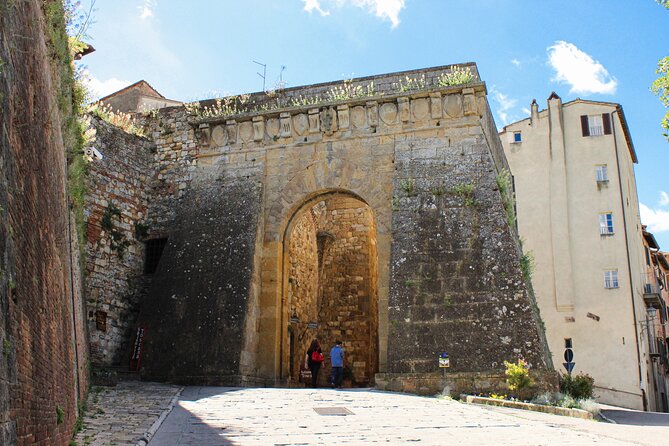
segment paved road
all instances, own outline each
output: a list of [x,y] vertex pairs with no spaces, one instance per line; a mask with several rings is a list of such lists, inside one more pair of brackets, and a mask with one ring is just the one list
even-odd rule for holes
[[[149,446],[276,445],[403,444],[442,445],[551,445],[570,446],[600,444],[608,446],[625,445],[657,445],[669,437],[669,427],[610,424],[505,408],[468,405],[451,400],[366,390],[218,388],[214,387],[188,387],[182,393],[178,404],[152,438]],[[320,415],[316,410],[327,410],[332,408],[345,409],[353,413],[345,416]]]
[[[662,426],[669,427],[669,413],[647,412],[633,410],[603,405],[602,410],[603,415],[608,419],[618,424],[642,426]],[[665,440],[669,445],[669,437]]]

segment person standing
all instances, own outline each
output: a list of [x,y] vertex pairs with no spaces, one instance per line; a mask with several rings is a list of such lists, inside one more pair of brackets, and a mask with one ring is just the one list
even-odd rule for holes
[[333,382],[333,387],[337,388],[341,388],[342,384],[343,377],[344,355],[344,351],[341,340],[337,340],[334,347],[331,349],[330,354],[332,368]]
[[324,360],[324,357],[318,339],[314,339],[311,344],[306,354],[305,359],[305,365],[311,370],[312,387],[316,389],[317,385],[318,373]]

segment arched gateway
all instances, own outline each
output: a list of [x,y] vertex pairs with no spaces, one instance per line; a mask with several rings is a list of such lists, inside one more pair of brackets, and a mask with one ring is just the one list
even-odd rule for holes
[[[246,385],[293,385],[308,342],[318,335],[327,351],[338,337],[344,341],[355,383],[416,392],[434,392],[448,385],[453,391],[494,389],[502,379],[502,361],[524,356],[538,372],[548,370],[546,352],[535,309],[520,270],[520,252],[514,228],[509,227],[503,199],[506,163],[475,64],[457,67],[471,72],[473,79],[464,85],[448,85],[450,66],[284,90],[273,98],[263,93],[225,103],[206,103],[207,113],[173,107],[148,118],[157,135],[174,132],[156,139],[163,178],[172,178],[180,196],[177,207],[167,201],[169,182],[152,201],[158,233],[169,239],[142,306],[138,324],[146,328],[143,373],[147,378],[189,382]],[[170,171],[171,153],[180,149],[193,158],[187,167]],[[443,374],[437,358],[445,351],[450,355],[450,373]],[[411,89],[400,88],[407,78],[418,79]]]
[[[344,192],[330,191],[316,196],[305,203],[292,217],[284,234],[283,245],[283,307],[281,315],[284,322],[278,325],[287,328],[282,336],[281,376],[296,381],[307,350],[312,340],[318,337],[327,359],[329,350],[338,339],[344,341],[347,363],[347,380],[356,385],[371,385],[378,368],[378,295],[376,229],[373,212],[366,203],[354,195]],[[319,381],[324,385],[330,373],[330,364],[326,360]]]

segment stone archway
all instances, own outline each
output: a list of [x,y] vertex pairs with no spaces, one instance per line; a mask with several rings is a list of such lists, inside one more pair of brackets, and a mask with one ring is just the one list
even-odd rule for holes
[[324,386],[330,373],[329,350],[338,338],[342,340],[347,353],[347,366],[352,385],[363,386],[371,385],[378,370],[379,345],[378,338],[378,265],[376,225],[371,208],[359,198],[347,192],[329,192],[306,201],[295,213],[287,226],[284,238],[283,311],[287,325],[282,335],[282,374],[296,380],[307,349],[313,338],[319,338],[327,359],[318,382]]

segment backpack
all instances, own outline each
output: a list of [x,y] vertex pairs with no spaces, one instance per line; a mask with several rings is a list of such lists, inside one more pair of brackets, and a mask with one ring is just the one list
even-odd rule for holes
[[318,352],[319,351],[313,351],[311,356],[311,360],[314,362],[320,363],[324,361],[324,356],[323,354]]

